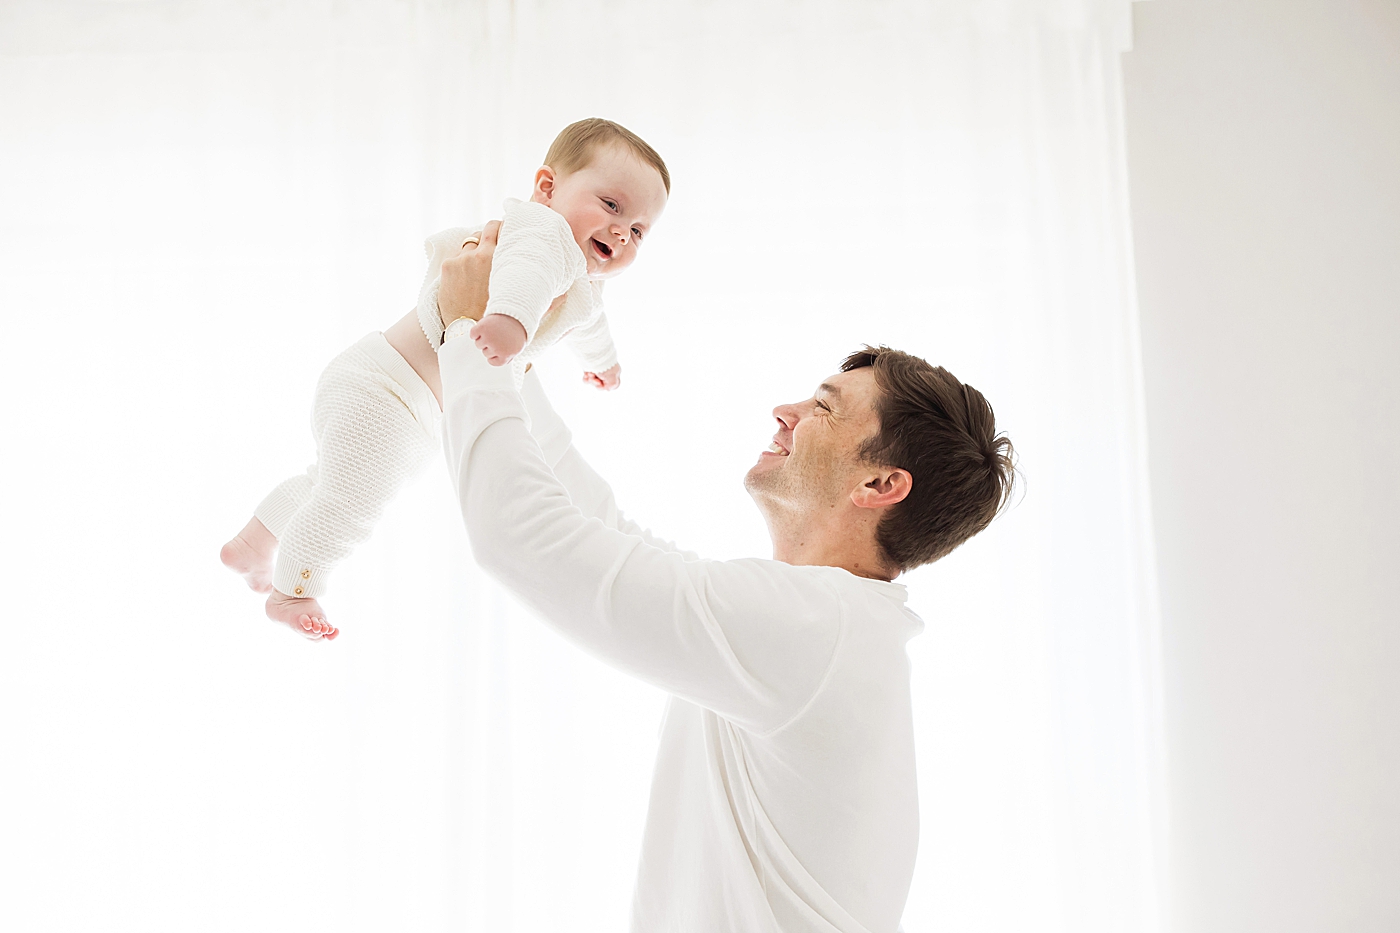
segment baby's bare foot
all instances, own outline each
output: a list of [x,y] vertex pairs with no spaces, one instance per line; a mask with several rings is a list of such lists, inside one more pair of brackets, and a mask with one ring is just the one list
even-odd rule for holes
[[237,535],[222,547],[220,557],[223,564],[244,578],[250,588],[256,592],[267,593],[272,591],[271,577],[277,544],[277,540],[261,521],[254,516]]
[[517,320],[507,315],[499,314],[488,314],[472,327],[470,334],[475,344],[481,351],[491,365],[498,366],[505,365],[524,348],[527,336],[524,326]]
[[298,633],[311,640],[333,640],[338,634],[338,630],[325,620],[325,614],[315,599],[297,598],[273,591],[266,603],[266,614],[272,620],[286,624]]

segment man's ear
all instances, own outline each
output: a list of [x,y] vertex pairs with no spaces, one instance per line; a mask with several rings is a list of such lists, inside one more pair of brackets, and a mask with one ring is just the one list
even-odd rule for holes
[[866,475],[864,483],[851,492],[851,500],[858,508],[881,508],[893,505],[905,499],[912,490],[912,476],[908,471],[896,468],[882,468],[877,472]]
[[556,180],[554,171],[549,165],[543,165],[536,171],[531,200],[541,204],[548,205],[552,198]]

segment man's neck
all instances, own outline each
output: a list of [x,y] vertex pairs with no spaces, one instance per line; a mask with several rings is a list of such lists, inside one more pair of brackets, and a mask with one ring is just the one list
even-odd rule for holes
[[854,575],[889,582],[899,574],[885,565],[875,540],[873,522],[852,520],[848,517],[829,522],[769,520],[769,529],[773,544],[773,559],[797,566],[831,566],[846,570]]

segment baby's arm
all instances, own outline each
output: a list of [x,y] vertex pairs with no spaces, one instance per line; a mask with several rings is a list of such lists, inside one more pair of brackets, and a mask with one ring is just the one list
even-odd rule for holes
[[566,338],[573,350],[585,367],[584,382],[607,392],[616,388],[621,384],[621,368],[617,360],[617,354],[605,314],[600,311],[594,318],[570,332]]
[[489,277],[489,299],[482,318],[472,331],[473,340],[493,365],[503,365],[516,355],[535,335],[545,314],[556,297],[566,293],[577,279],[586,274],[586,263],[567,223],[561,215],[542,205],[531,202],[509,204],[502,223]]

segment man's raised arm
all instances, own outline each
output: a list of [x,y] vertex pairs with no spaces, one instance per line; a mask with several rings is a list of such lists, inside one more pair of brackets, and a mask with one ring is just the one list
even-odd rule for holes
[[[581,510],[553,471],[527,424],[528,411],[507,367],[491,367],[467,338],[446,343],[439,354],[444,393],[444,432],[449,466],[475,556],[482,566],[561,632],[607,662],[758,732],[776,728],[795,715],[815,692],[832,657],[841,624],[839,601],[824,568],[799,568],[771,561],[705,561],[656,546]],[[604,510],[612,509],[610,492]]]
[[643,527],[627,518],[617,506],[611,487],[587,462],[572,444],[572,434],[550,403],[536,374],[530,371],[525,377],[521,390],[532,433],[539,445],[546,463],[565,488],[573,502],[585,516],[598,518],[607,526],[641,538],[649,544],[662,550],[677,553],[692,561],[700,558],[692,552],[684,551],[672,542],[659,538]]

